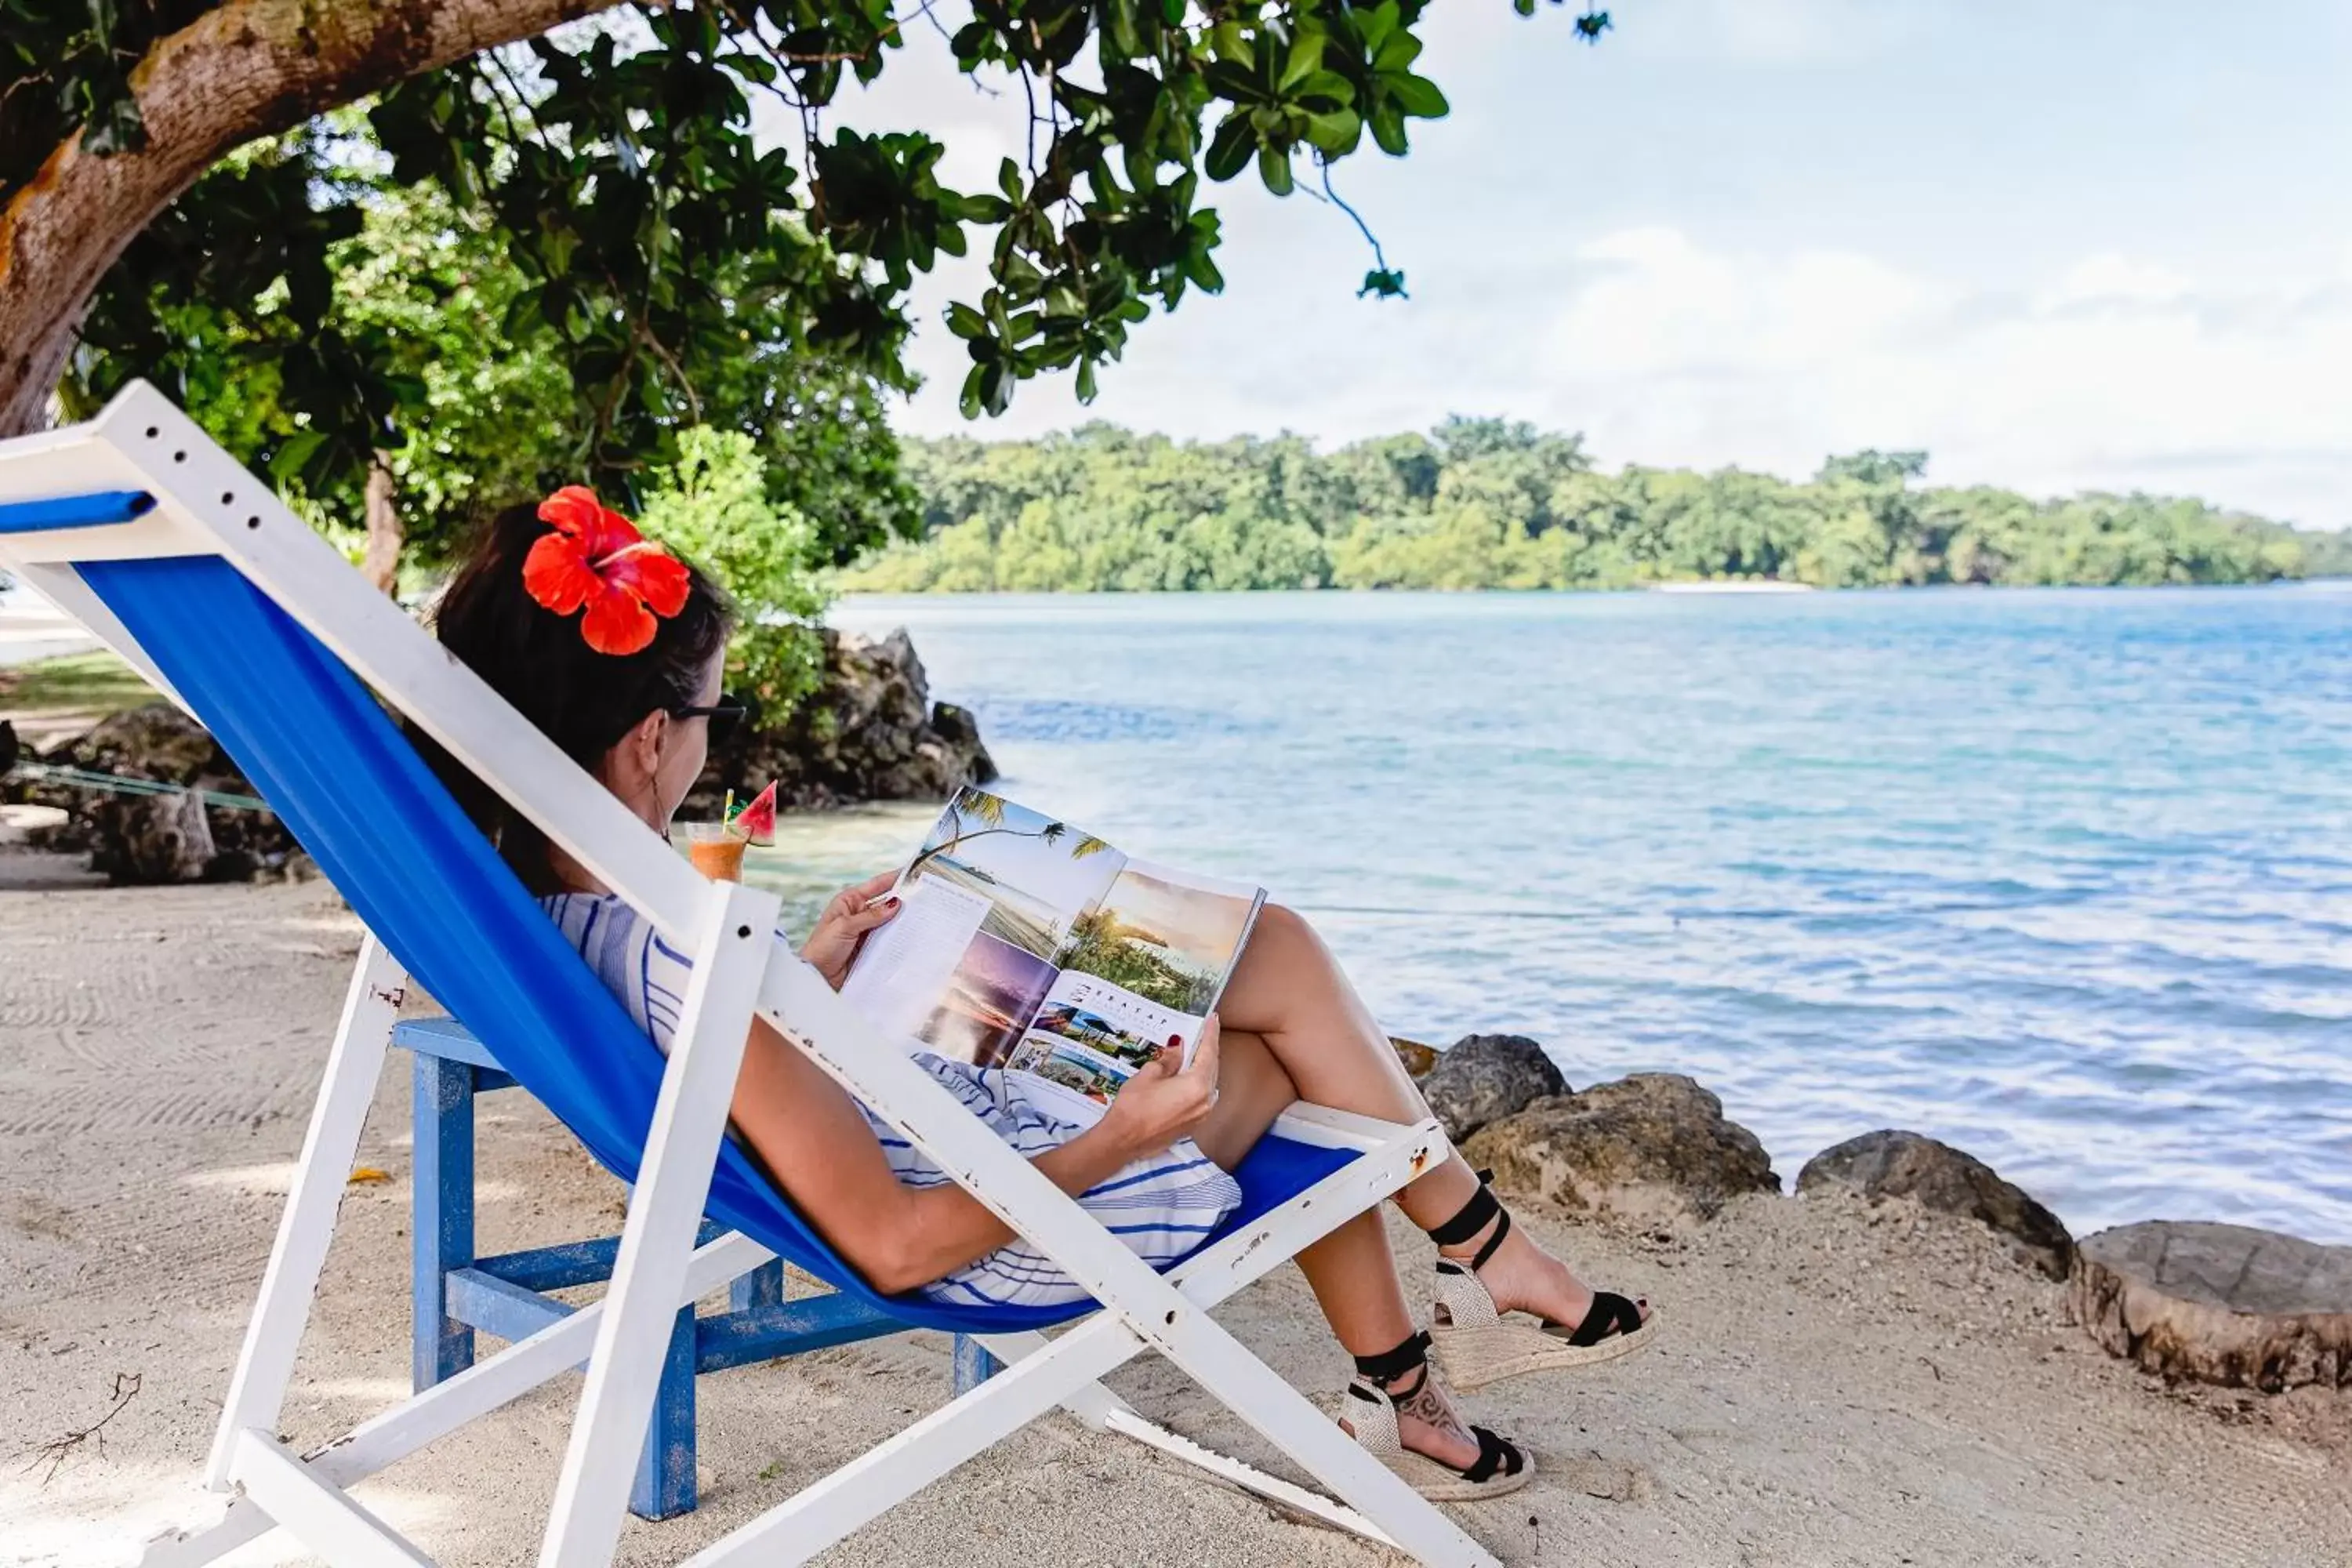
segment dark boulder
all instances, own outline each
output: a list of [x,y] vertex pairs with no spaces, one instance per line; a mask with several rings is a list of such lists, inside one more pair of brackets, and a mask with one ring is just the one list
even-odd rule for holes
[[1496,1186],[1576,1210],[1606,1211],[1643,1222],[1712,1216],[1734,1195],[1780,1190],[1767,1152],[1753,1132],[1724,1118],[1719,1099],[1684,1075],[1640,1074],[1571,1094],[1541,1100],[1482,1129],[1463,1149],[1472,1164],[1494,1169]]
[[1442,1052],[1420,1085],[1424,1099],[1442,1122],[1451,1141],[1459,1145],[1489,1123],[1518,1111],[1538,1099],[1569,1093],[1569,1085],[1537,1041],[1515,1035],[1471,1035]]
[[725,791],[732,789],[740,799],[776,781],[779,804],[789,808],[817,808],[868,800],[945,800],[962,784],[989,784],[999,775],[968,710],[929,700],[926,673],[904,628],[877,640],[824,629],[824,674],[819,687],[780,724],[745,730],[715,752],[682,810],[685,817],[716,817]]
[[1971,1155],[1916,1132],[1884,1129],[1850,1140],[1815,1156],[1800,1172],[1796,1189],[1801,1194],[1832,1184],[1852,1188],[1874,1201],[1906,1197],[1929,1209],[1979,1221],[2007,1238],[2018,1257],[2056,1280],[2067,1278],[2074,1246],[2066,1227],[2045,1206]]

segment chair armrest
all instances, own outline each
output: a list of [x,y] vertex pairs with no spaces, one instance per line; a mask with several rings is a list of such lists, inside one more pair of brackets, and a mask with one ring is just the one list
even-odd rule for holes
[[1370,1152],[1401,1138],[1421,1136],[1434,1131],[1443,1140],[1442,1131],[1433,1117],[1410,1124],[1394,1122],[1302,1101],[1297,1101],[1276,1119],[1271,1132],[1312,1146]]

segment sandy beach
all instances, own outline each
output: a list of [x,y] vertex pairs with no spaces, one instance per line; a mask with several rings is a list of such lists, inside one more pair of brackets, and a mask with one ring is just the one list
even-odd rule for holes
[[[1748,1198],[1707,1222],[1643,1233],[1527,1214],[1528,1222],[1598,1279],[1653,1294],[1668,1327],[1655,1352],[1589,1373],[1497,1385],[1469,1400],[1476,1416],[1537,1447],[1544,1473],[1519,1496],[1459,1515],[1508,1564],[2247,1564],[2340,1568],[2352,1561],[2352,1399],[2167,1389],[2101,1352],[2063,1317],[2063,1288],[2025,1270],[1975,1226],[1851,1200]],[[211,1517],[196,1477],[278,1212],[360,928],[324,885],[75,889],[69,860],[0,852],[0,1561],[37,1565],[122,1563],[158,1530]],[[847,1564],[1384,1563],[1385,1555],[1053,1417],[993,1450],[825,1559]],[[699,1512],[663,1525],[628,1524],[621,1561],[673,1562],[945,1399],[948,1342],[919,1332],[702,1380]],[[352,1185],[283,1425],[308,1447],[407,1392],[407,1077],[398,1059],[381,1086],[362,1157],[384,1177]],[[509,1564],[531,1558],[579,1384],[566,1377],[363,1486],[362,1498],[447,1563]],[[481,1135],[482,1244],[491,1250],[612,1231],[624,1194],[535,1107],[511,1094],[486,1102]],[[1346,1367],[1292,1270],[1244,1294],[1221,1316],[1301,1388],[1334,1394]],[[1116,1380],[1121,1393],[1186,1433],[1264,1459],[1253,1436],[1163,1367],[1141,1364]],[[62,1450],[47,1446],[103,1416],[127,1377],[138,1389],[97,1434]],[[278,1537],[232,1561],[303,1562]],[[1400,1234],[1410,1269],[1426,1268],[1427,1245]]]

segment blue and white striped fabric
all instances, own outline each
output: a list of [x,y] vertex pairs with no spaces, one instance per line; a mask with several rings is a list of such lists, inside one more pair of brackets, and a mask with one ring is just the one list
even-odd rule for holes
[[[1162,1268],[1196,1249],[1242,1201],[1241,1187],[1187,1138],[1160,1155],[1136,1162],[1079,1197],[1081,1205],[1145,1261]],[[541,900],[562,932],[656,1046],[667,1052],[692,969],[689,958],[672,948],[625,902],[611,895],[562,894]],[[912,1058],[1020,1153],[1032,1158],[1071,1140],[1099,1117],[1073,1117],[1066,1100],[1035,1092],[1033,1074],[980,1068],[925,1052]],[[1087,1293],[1036,1249],[1018,1240],[922,1289],[924,1297],[957,1305],[1050,1307],[1086,1300]],[[894,1172],[906,1185],[929,1188],[950,1180],[940,1168],[860,1104]]]

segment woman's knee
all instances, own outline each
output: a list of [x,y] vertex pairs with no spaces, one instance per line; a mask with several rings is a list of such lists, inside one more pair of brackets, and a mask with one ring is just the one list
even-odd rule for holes
[[1275,952],[1295,954],[1307,950],[1320,950],[1320,941],[1311,924],[1297,911],[1286,905],[1267,901],[1260,910],[1249,942],[1254,947],[1262,941]]

